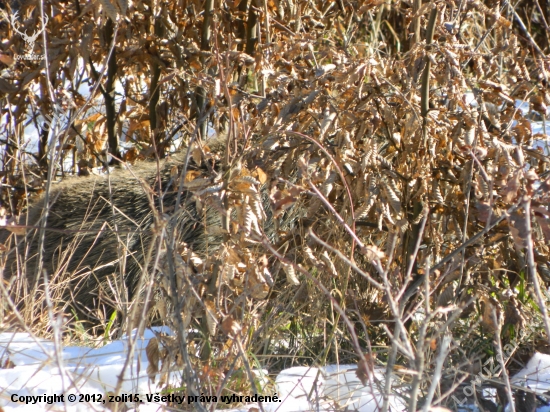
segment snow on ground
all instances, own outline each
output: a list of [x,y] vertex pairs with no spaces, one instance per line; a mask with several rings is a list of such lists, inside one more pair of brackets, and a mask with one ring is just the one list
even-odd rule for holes
[[[102,404],[92,403],[72,403],[67,401],[67,397],[72,394],[85,399],[85,395],[96,395],[114,391],[127,356],[129,341],[127,337],[112,342],[98,349],[92,349],[84,347],[62,347],[56,354],[56,348],[53,342],[36,338],[27,333],[0,333],[0,366],[7,369],[0,369],[0,405],[6,412],[12,410],[65,410],[63,402],[57,402],[52,406],[40,402],[40,406],[13,402],[13,397],[61,394],[65,394],[64,400],[69,411],[103,410]],[[171,333],[169,329],[160,327],[146,330],[143,336],[136,341],[135,354],[124,375],[121,388],[123,393],[156,393],[161,389],[149,381],[146,371],[148,364],[145,349],[151,338],[155,337],[155,332]],[[170,379],[177,383],[177,374],[173,373]]]
[[[2,411],[100,411],[107,410],[103,400],[94,402],[93,398],[115,390],[127,357],[129,342],[135,337],[135,331],[132,336],[113,341],[98,349],[82,347],[60,347],[57,351],[54,342],[36,338],[27,333],[0,333],[0,400]],[[322,368],[294,367],[282,371],[275,380],[279,402],[263,402],[264,412],[296,412],[313,410],[326,411],[345,406],[361,412],[375,411],[384,400],[378,389],[383,382],[383,370],[375,371],[372,381],[365,387],[355,375],[356,365],[332,366]],[[144,336],[137,339],[134,354],[121,382],[121,394],[140,394],[139,411],[157,411],[163,403],[147,402],[146,394],[159,394],[162,388],[151,382],[146,372],[148,363],[145,349],[150,340],[158,333],[172,334],[168,328],[156,327],[145,331]],[[394,412],[407,409],[398,396],[391,396],[389,400]],[[176,386],[181,380],[179,372],[173,372],[169,380]],[[65,394],[63,399],[47,398],[37,396]],[[71,402],[68,395],[74,395],[78,401]],[[24,404],[26,399],[36,403]],[[81,400],[92,399],[90,402],[77,402]],[[127,402],[128,407],[135,407],[133,403]],[[251,406],[241,409],[246,412]],[[157,375],[155,382],[160,382]]]
[[[104,401],[93,401],[93,397],[102,396],[115,389],[127,358],[129,344],[135,337],[135,330],[132,335],[109,343],[98,349],[82,347],[60,347],[57,351],[54,342],[36,338],[27,333],[0,333],[0,411],[108,411]],[[322,368],[306,367],[294,367],[281,371],[275,379],[278,402],[263,402],[264,412],[292,412],[345,410],[364,412],[376,412],[383,404],[384,369],[376,369],[365,387],[355,374],[356,365],[330,365]],[[146,373],[148,362],[145,350],[150,340],[160,333],[172,334],[167,327],[155,327],[145,331],[142,337],[137,338],[134,355],[129,363],[121,383],[121,395],[139,394],[141,402],[136,410],[146,412],[162,410],[163,402],[147,401],[146,395],[161,393],[158,375],[153,384]],[[524,368],[511,379],[512,385],[525,386],[541,395],[550,390],[550,355],[536,353]],[[403,411],[408,408],[397,392],[399,388],[394,388],[389,399],[390,411]],[[181,380],[180,372],[173,372],[168,380],[176,386]],[[259,405],[251,404],[243,408],[224,411],[243,412]],[[38,395],[64,395],[63,399],[45,398]],[[539,407],[536,412],[550,412],[550,407]],[[69,395],[74,395],[77,401],[70,401]],[[127,402],[128,407],[135,408],[135,404]],[[256,371],[260,376],[267,371]],[[31,403],[24,403],[27,398]],[[258,395],[273,395],[268,393]]]
[[[369,412],[377,411],[383,405],[383,397],[379,389],[383,390],[384,370],[376,369],[373,378],[365,387],[356,376],[356,365],[330,365],[322,368],[304,367],[294,367],[281,371],[275,381],[279,397],[283,398],[281,403],[267,403],[263,405],[266,412],[335,411],[347,409],[352,411]],[[406,405],[397,395],[390,395],[389,404],[392,411],[403,411],[407,409]]]
[[546,392],[550,391],[550,355],[535,353],[524,368],[517,373],[511,380],[511,385],[526,386],[539,394],[543,394]]

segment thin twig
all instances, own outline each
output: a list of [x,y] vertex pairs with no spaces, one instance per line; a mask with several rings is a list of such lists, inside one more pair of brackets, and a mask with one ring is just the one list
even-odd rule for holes
[[442,375],[442,371],[445,360],[450,349],[450,343],[452,342],[452,338],[449,334],[445,334],[439,346],[439,351],[437,357],[432,379],[431,384],[428,390],[423,409],[424,412],[428,412],[430,408],[435,392],[440,381]]
[[542,58],[546,58],[545,54],[535,41],[527,29],[525,25],[518,14],[517,13],[514,7],[513,8],[510,3],[510,8],[514,17],[527,38],[535,50],[540,54]]
[[[401,301],[402,307],[403,307],[410,296],[416,291],[412,290],[409,294],[410,287],[408,289],[413,267],[420,247],[423,239],[423,235],[425,228],[426,223],[429,215],[429,211],[424,210],[424,216],[421,222],[419,229],[418,234],[412,256],[411,256],[407,270],[403,287],[402,288],[396,298]],[[403,299],[400,298],[403,296]],[[424,207],[428,207],[427,205]]]
[[504,359],[502,345],[500,337],[501,335],[501,325],[500,321],[497,317],[497,313],[494,307],[491,312],[492,321],[497,327],[495,331],[495,336],[494,341],[497,351],[497,358],[501,367],[504,383],[506,388],[506,392],[509,404],[510,412],[515,412],[515,404],[512,390],[508,373],[506,369],[506,365]]

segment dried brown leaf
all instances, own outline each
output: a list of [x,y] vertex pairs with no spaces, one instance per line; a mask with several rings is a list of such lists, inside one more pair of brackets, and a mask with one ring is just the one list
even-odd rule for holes
[[327,270],[333,277],[337,277],[338,273],[334,264],[330,258],[327,251],[326,250],[321,254],[321,258]]
[[147,371],[146,371],[151,382],[154,383],[156,374],[159,372],[160,353],[159,348],[159,343],[157,338],[151,338],[146,348],[146,356],[149,363],[147,367]]
[[364,360],[360,360],[357,365],[356,375],[358,379],[362,382],[362,384],[366,386],[373,377],[375,362],[375,356],[368,353],[364,355]]
[[374,245],[370,245],[372,246],[367,246],[362,249],[361,251],[365,256],[368,260],[372,261],[373,260],[386,258],[384,253],[381,249]]
[[211,301],[204,301],[205,308],[206,322],[210,336],[214,336],[216,333],[218,322],[216,307],[215,303]]
[[296,286],[300,284],[300,282],[296,276],[296,272],[292,264],[281,263],[286,274],[287,280],[289,284]]
[[516,171],[508,180],[506,186],[502,190],[502,195],[504,199],[507,203],[512,203],[517,198],[520,187],[520,171]]
[[223,333],[224,333],[230,337],[235,337],[240,332],[242,328],[238,322],[231,316],[226,316],[228,317],[225,317],[221,324],[221,329]]
[[269,291],[269,288],[262,274],[255,268],[248,271],[248,291],[253,298],[258,299],[265,299]]
[[534,213],[535,218],[540,227],[543,234],[547,242],[550,242],[550,212],[545,208],[541,206],[533,206],[532,209]]
[[518,331],[522,330],[526,324],[526,320],[522,310],[516,298],[512,295],[509,300],[508,304],[506,308],[504,319],[504,329],[506,330],[509,325],[514,326],[515,330]]
[[113,22],[117,22],[118,18],[118,12],[116,7],[108,0],[100,0],[101,3],[105,12]]
[[501,309],[499,304],[493,297],[483,296],[481,300],[482,302],[482,310],[483,310],[481,322],[482,326],[489,332],[494,333],[499,330],[499,323],[497,323],[501,321]]
[[517,248],[521,249],[527,246],[528,236],[528,232],[526,218],[521,212],[516,211],[507,216],[508,224],[512,237]]

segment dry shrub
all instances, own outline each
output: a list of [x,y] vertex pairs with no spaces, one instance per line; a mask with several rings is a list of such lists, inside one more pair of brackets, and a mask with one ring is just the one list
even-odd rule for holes
[[[403,364],[417,373],[411,378],[413,407],[421,390],[433,398],[431,374],[440,359],[445,383],[463,379],[476,371],[470,357],[497,356],[492,336],[519,344],[550,330],[542,287],[549,283],[548,244],[550,240],[548,152],[533,146],[546,140],[516,108],[516,99],[530,103],[530,119],[546,118],[548,65],[537,53],[537,47],[548,47],[544,36],[527,34],[518,22],[545,17],[538,14],[499,13],[493,3],[469,2],[457,13],[440,1],[417,8],[401,2],[388,9],[383,3],[267,2],[261,11],[241,0],[196,15],[200,3],[166,4],[157,12],[146,2],[137,2],[129,14],[94,3],[84,13],[72,3],[58,3],[65,17],[50,21],[52,33],[70,41],[85,39],[86,47],[76,51],[57,44],[57,57],[72,52],[72,61],[52,56],[50,72],[62,68],[72,79],[83,73],[103,94],[107,110],[92,113],[93,101],[84,102],[73,83],[64,93],[72,115],[49,158],[41,145],[37,168],[25,169],[29,161],[21,145],[21,124],[32,102],[39,100],[35,113],[47,113],[64,88],[60,77],[54,77],[52,89],[25,87],[38,67],[30,61],[11,63],[0,59],[12,77],[0,83],[2,93],[11,105],[6,130],[4,183],[14,190],[1,192],[7,215],[18,215],[23,209],[21,187],[40,191],[44,175],[49,197],[58,159],[71,156],[86,174],[108,140],[111,154],[123,156],[113,137],[121,133],[134,147],[124,155],[129,162],[156,152],[162,158],[171,146],[184,146],[184,166],[159,179],[146,181],[143,197],[150,208],[144,230],[149,231],[132,276],[136,291],[134,301],[126,303],[124,282],[112,287],[108,306],[118,308],[124,328],[163,320],[179,333],[172,362],[186,366],[188,386],[200,370],[201,385],[220,386],[208,377],[249,369],[251,356],[275,370],[297,363],[364,362],[374,349],[384,362]],[[19,307],[25,323],[46,331],[48,316],[33,310],[44,296],[21,281],[30,277],[22,271],[3,281],[3,294],[25,300]],[[50,274],[52,308],[61,314],[66,308],[64,285],[75,285],[75,269],[63,270]],[[201,245],[181,244],[181,205],[193,215]],[[115,17],[118,25],[105,85],[97,83],[99,62],[105,60]],[[185,203],[159,205],[158,199],[172,177]],[[109,110],[114,78],[125,79],[125,90],[115,118]],[[211,149],[205,127],[221,135],[222,149]],[[90,72],[75,63],[77,55],[90,64]],[[137,251],[123,242],[111,245],[120,250]],[[4,304],[4,314],[12,325],[10,304]],[[527,332],[521,329],[527,323],[537,326]],[[465,100],[473,92],[475,107]],[[39,17],[26,8],[30,20]]]

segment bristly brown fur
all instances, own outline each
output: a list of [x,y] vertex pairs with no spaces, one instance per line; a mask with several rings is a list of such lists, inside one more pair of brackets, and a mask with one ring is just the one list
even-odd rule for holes
[[[69,178],[54,186],[52,191],[44,245],[44,261],[43,268],[52,281],[68,279],[69,285],[62,297],[79,316],[89,317],[93,310],[117,307],[116,301],[130,301],[136,290],[137,283],[144,270],[145,257],[152,241],[156,214],[163,212],[170,215],[174,211],[180,174],[185,153],[160,162],[145,161],[126,169],[118,169],[106,176],[75,177]],[[39,229],[45,205],[43,196],[29,206],[26,224],[30,227],[25,238],[17,237],[18,248],[14,248],[8,257],[5,272],[8,279],[17,274],[24,274],[29,281],[30,286],[41,285],[43,275],[38,273],[38,247]],[[186,242],[191,249],[201,254],[205,245],[204,214],[198,214],[188,192],[184,191],[181,196],[180,210],[177,214],[175,231],[178,242]],[[190,169],[196,168],[192,160]],[[117,297],[115,291],[123,293]]]

